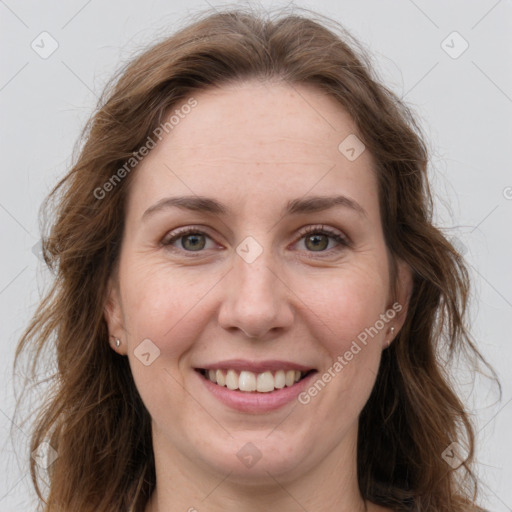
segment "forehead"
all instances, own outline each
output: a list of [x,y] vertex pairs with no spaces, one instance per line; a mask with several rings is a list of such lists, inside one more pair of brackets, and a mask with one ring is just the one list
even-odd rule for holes
[[169,195],[197,194],[203,196],[214,196],[224,202],[242,207],[264,201],[267,206],[274,200],[281,206],[283,201],[306,195],[310,192],[314,195],[344,193],[362,204],[367,211],[376,210],[377,191],[371,155],[366,150],[353,162],[340,152],[339,146],[344,140],[357,134],[355,123],[339,103],[314,86],[250,81],[192,93],[195,107],[181,110],[177,104],[168,115],[174,115],[172,128],[137,167],[130,192],[129,211],[140,210]]

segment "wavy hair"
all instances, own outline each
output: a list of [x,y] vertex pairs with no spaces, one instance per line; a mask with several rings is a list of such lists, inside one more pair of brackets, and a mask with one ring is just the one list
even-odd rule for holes
[[[342,105],[355,121],[360,137],[375,159],[383,233],[393,262],[405,261],[413,271],[413,288],[405,324],[389,350],[384,351],[373,391],[360,416],[357,463],[359,488],[364,498],[396,511],[463,512],[477,509],[477,480],[473,467],[475,436],[471,419],[457,393],[446,363],[461,353],[474,368],[486,363],[469,335],[465,318],[469,289],[468,273],[462,258],[433,221],[433,203],[427,176],[428,152],[424,137],[408,106],[378,80],[368,57],[357,42],[337,24],[312,13],[281,12],[275,17],[244,9],[207,13],[148,49],[127,64],[107,86],[97,108],[83,132],[81,149],[72,167],[43,203],[52,218],[43,237],[43,256],[54,277],[50,291],[45,295],[19,342],[16,358],[18,366],[23,353],[31,363],[31,377],[36,380],[49,363],[42,355],[51,349],[57,364],[33,425],[31,451],[47,441],[59,456],[45,472],[31,459],[32,481],[45,512],[80,512],[143,511],[156,484],[149,415],[135,387],[127,360],[110,350],[104,312],[108,278],[115,272],[119,254],[128,189],[137,166],[110,190],[107,198],[98,198],[98,191],[134,155],[174,107],[198,91],[252,78],[289,84],[312,84]],[[456,471],[442,459],[443,452],[454,441],[467,448],[467,457]]]

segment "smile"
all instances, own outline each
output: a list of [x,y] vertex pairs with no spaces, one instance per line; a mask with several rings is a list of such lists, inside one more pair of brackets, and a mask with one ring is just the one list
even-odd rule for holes
[[211,397],[232,409],[245,413],[259,414],[277,410],[295,401],[300,393],[309,386],[311,381],[318,372],[316,368],[289,361],[276,359],[261,361],[256,361],[249,359],[231,359],[210,363],[195,364],[193,368],[201,384],[200,388]]
[[281,369],[274,371],[266,371],[259,373],[246,370],[238,371],[234,369],[197,369],[206,379],[219,386],[225,387],[233,391],[268,393],[288,387],[290,387],[304,378],[312,371],[287,370]]

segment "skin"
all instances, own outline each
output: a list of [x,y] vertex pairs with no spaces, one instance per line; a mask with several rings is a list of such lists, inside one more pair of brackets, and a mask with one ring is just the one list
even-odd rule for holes
[[[135,383],[151,416],[158,485],[146,511],[244,511],[315,512],[366,510],[356,482],[356,450],[358,417],[373,388],[382,352],[403,323],[411,288],[410,269],[399,262],[397,296],[392,296],[388,253],[382,231],[373,158],[367,150],[351,162],[337,148],[349,134],[358,134],[353,121],[339,104],[314,87],[250,81],[195,93],[197,105],[139,165],[130,188],[118,272],[110,280],[105,312],[110,334],[122,341],[116,350],[129,358]],[[404,309],[362,349],[324,389],[306,405],[293,402],[266,414],[241,413],[225,406],[208,392],[193,368],[227,358],[288,360],[317,369],[321,376],[364,330],[374,324],[397,300]],[[155,212],[142,220],[143,213],[162,198],[196,194],[216,199],[232,211],[225,215],[189,211],[173,207]],[[335,193],[349,197],[364,209],[365,215],[343,205],[324,211],[282,216],[281,211],[289,200],[313,196],[331,196]],[[321,250],[315,249],[300,229],[325,226],[350,239],[350,246],[339,245],[333,238],[321,238]],[[206,246],[196,251],[183,249],[184,237],[163,246],[177,228],[191,226],[208,235],[198,240]],[[235,250],[247,236],[253,237],[264,250],[254,262],[248,264]],[[133,353],[143,339],[151,339],[161,354],[147,367]],[[256,446],[263,457],[249,469],[235,455],[248,441]],[[367,511],[387,510],[368,502]]]

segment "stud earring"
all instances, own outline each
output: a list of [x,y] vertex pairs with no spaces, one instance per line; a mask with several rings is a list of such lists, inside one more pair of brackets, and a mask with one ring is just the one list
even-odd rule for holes
[[389,340],[388,338],[387,344],[387,348],[389,348],[390,345],[392,340],[393,340],[395,328],[394,327],[390,327],[390,332],[391,336]]
[[121,343],[120,339],[116,339],[115,344],[116,348],[119,348]]

